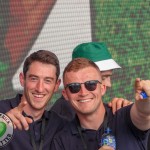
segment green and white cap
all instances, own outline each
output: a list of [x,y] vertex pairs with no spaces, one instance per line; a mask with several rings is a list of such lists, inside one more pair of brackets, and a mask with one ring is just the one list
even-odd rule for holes
[[72,59],[82,57],[82,58],[86,58],[96,63],[100,69],[101,71],[114,70],[112,69],[122,68],[113,60],[111,55],[107,48],[106,44],[102,42],[87,42],[89,43],[84,43],[80,44],[76,47],[75,48],[73,51],[72,55]]

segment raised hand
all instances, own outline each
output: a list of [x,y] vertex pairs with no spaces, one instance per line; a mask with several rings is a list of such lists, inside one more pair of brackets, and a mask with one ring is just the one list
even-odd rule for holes
[[138,100],[143,99],[143,97],[139,94],[144,91],[147,95],[149,98],[150,96],[150,80],[141,80],[140,78],[136,78],[135,83],[135,99]]
[[26,130],[30,129],[29,128],[29,124],[32,123],[32,119],[28,117],[23,116],[22,112],[23,112],[24,107],[26,106],[27,102],[23,100],[21,100],[20,104],[16,107],[7,112],[6,115],[9,116],[12,121],[14,125],[15,130],[17,127],[20,131],[21,130],[24,128]]

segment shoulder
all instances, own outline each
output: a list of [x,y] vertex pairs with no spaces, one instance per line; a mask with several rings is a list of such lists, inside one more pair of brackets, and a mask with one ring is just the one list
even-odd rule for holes
[[[118,125],[119,123],[120,128],[118,128],[118,130],[121,128],[125,130],[124,131],[126,130],[126,132],[133,133],[137,136],[141,137],[145,137],[147,135],[147,131],[143,131],[137,128],[133,123],[131,119],[131,117],[130,112],[133,104],[129,105],[118,110],[115,115],[115,120]],[[130,132],[131,131],[133,132]]]
[[0,111],[1,113],[5,113],[11,109],[17,106],[18,106],[18,105],[20,102],[21,98],[21,94],[17,94],[16,97],[10,99],[0,100]]
[[47,115],[48,124],[49,125],[47,125],[50,130],[52,130],[52,132],[57,132],[61,130],[68,122],[67,120],[59,116],[59,115],[52,111],[48,111],[47,113],[48,117]]
[[61,96],[54,104],[51,108],[51,111],[53,111],[62,117],[67,119],[68,120],[72,120],[74,118],[75,114],[74,110],[71,108],[73,107],[71,107],[69,102],[65,100],[63,96]]
[[49,110],[51,111],[46,112],[49,114],[47,114],[49,119],[50,119],[51,122],[54,122],[52,121],[57,122],[68,122],[67,119],[66,119],[62,117],[58,114],[56,112]]
[[[78,134],[77,125],[77,119],[75,118],[71,121],[67,121],[64,126],[62,130],[55,135],[55,139],[57,140],[58,139],[63,141],[64,142],[67,140],[68,141],[72,139],[71,137],[76,136]],[[65,138],[64,136],[65,134]]]
[[116,111],[116,114],[119,116],[129,117],[130,119],[130,113],[132,106],[132,104],[124,107],[123,107]]

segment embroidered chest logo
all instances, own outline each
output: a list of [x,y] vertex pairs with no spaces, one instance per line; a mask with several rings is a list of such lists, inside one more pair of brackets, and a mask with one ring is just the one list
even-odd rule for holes
[[0,113],[0,148],[1,148],[7,145],[11,140],[13,136],[13,124],[11,120],[7,115]]

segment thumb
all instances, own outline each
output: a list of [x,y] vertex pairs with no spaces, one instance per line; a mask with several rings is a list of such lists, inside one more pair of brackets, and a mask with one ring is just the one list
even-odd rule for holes
[[135,83],[135,99],[137,100],[141,99],[140,93],[142,92],[142,88],[141,84],[140,80],[141,82],[140,78],[136,78]]

